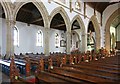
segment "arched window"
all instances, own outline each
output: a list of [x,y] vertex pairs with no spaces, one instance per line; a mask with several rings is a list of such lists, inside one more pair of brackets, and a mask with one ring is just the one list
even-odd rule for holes
[[14,27],[14,44],[15,46],[19,46],[19,31],[17,27]]
[[55,46],[57,49],[60,45],[60,42],[59,39],[60,41],[58,33],[55,33]]
[[40,29],[37,33],[36,37],[37,37],[36,47],[37,46],[41,46],[42,48],[43,44],[43,33]]

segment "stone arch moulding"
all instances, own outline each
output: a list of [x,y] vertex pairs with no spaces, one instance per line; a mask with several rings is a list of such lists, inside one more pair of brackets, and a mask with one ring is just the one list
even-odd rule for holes
[[[92,21],[95,30],[96,38],[95,38],[96,39],[96,49],[100,49],[100,42],[101,42],[101,33],[100,33],[100,27],[97,19],[96,16],[94,15],[91,17],[89,22]],[[88,24],[90,24],[88,23]],[[89,26],[89,25],[88,25]]]
[[74,16],[74,17],[71,22],[71,28],[73,23],[76,19],[77,20],[79,24],[81,29],[82,29],[82,33],[85,34],[85,26],[83,22],[83,21],[79,15],[78,15]]
[[119,15],[120,9],[120,8],[116,10],[112,13],[112,14],[107,21],[105,25],[105,47],[109,52],[110,48],[110,26],[115,18]]
[[85,27],[84,23],[82,19],[79,15],[78,15],[74,16],[74,17],[71,22],[71,27],[72,29],[72,25],[75,20],[77,20],[80,26],[82,35],[81,38],[82,36],[81,41],[81,46],[82,44],[81,49],[81,51],[84,52],[86,51],[87,43],[86,42],[87,38],[85,36]]
[[45,7],[44,5],[40,0],[39,2],[36,0],[23,0],[25,1],[21,0],[16,0],[15,5],[15,9],[13,15],[15,22],[16,20],[17,14],[21,7],[26,4],[31,2],[36,6],[38,10],[41,14],[43,19],[45,29],[46,28],[48,28],[48,20],[49,22],[48,17],[48,12]]
[[53,18],[57,13],[60,13],[64,20],[66,25],[66,30],[70,32],[71,32],[70,24],[70,20],[67,14],[63,8],[62,7],[58,7],[56,8],[51,12],[49,20],[49,27],[50,29],[50,25]]
[[0,2],[2,6],[5,13],[5,17],[8,21],[9,20],[13,17],[11,17],[12,13],[10,5],[11,4],[4,1],[2,1]]

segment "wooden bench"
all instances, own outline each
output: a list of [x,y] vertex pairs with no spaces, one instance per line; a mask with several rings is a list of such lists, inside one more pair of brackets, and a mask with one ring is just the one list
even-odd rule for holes
[[114,81],[102,78],[94,76],[88,75],[89,74],[79,73],[75,71],[74,72],[69,70],[66,70],[62,68],[54,67],[54,69],[49,71],[52,73],[53,73],[64,76],[74,78],[75,79],[87,81],[96,83],[99,82],[114,82]]
[[[76,79],[73,79],[69,77],[64,76],[51,73],[43,71],[41,72],[40,73],[36,75],[36,78],[38,82],[43,82],[47,83],[45,82],[50,83],[66,83],[64,84],[68,83],[66,84],[80,83],[85,83],[85,81],[81,81]],[[88,83],[89,83],[89,82],[88,81]]]
[[75,65],[80,65],[87,66],[96,67],[101,69],[102,67],[102,69],[111,70],[116,72],[120,70],[118,67],[109,66],[105,65],[103,66],[98,64],[92,63],[79,63],[81,64],[77,64]]
[[110,70],[108,69],[100,68],[96,66],[97,67],[89,66],[77,65],[66,65],[69,66],[77,68],[80,68],[78,69],[83,68],[90,70],[88,69],[100,71],[108,73],[116,74],[120,74],[118,71]]
[[63,66],[63,69],[72,71],[76,72],[74,71],[78,72],[86,74],[86,73],[90,75],[97,76],[108,79],[112,80],[116,80],[114,81],[118,80],[118,76],[119,78],[120,76],[119,76],[115,74],[103,72],[90,69],[80,68],[76,68],[67,66]]

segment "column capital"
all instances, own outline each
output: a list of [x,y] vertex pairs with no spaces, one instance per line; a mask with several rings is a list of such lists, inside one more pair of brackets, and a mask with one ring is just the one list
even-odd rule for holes
[[45,31],[50,31],[50,28],[45,28]]
[[15,22],[17,21],[13,20],[6,19],[6,23],[11,25],[11,24],[15,25],[17,23]]
[[70,31],[66,31],[67,36],[68,34],[72,34],[71,33]]

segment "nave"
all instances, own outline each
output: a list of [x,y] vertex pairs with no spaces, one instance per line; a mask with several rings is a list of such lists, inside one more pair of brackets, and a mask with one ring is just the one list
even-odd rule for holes
[[[20,83],[21,84],[39,84],[44,83],[42,84],[65,83],[72,84],[77,83],[84,84],[98,83],[96,84],[107,83],[112,83],[114,84],[119,83],[120,77],[120,70],[119,66],[120,54],[120,12],[119,14],[120,8],[120,0],[111,0],[107,2],[85,2],[81,0],[5,0],[1,0],[0,5],[0,76],[0,80],[3,84],[7,84],[11,83],[16,84]],[[11,1],[7,3],[6,1]]]
[[[120,70],[119,66],[120,64],[118,60],[120,60],[120,59],[119,55],[116,55],[112,53],[111,54],[105,53],[91,53],[89,52],[85,53],[81,53],[77,51],[76,51],[69,55],[68,55],[64,53],[55,53],[48,56],[47,57],[42,54],[38,54],[38,55],[30,53],[27,53],[29,54],[23,56],[17,55],[15,57],[11,57],[11,60],[0,60],[2,70],[2,74],[3,73],[10,77],[10,79],[9,77],[11,83],[18,83],[22,84],[31,83],[37,84],[46,83],[50,84],[55,83],[64,83],[71,84],[78,83],[83,84],[83,83],[87,84],[98,83],[96,84],[107,83],[114,84],[119,82],[120,78]],[[8,80],[7,84],[9,82]],[[4,82],[2,83],[4,84]]]

